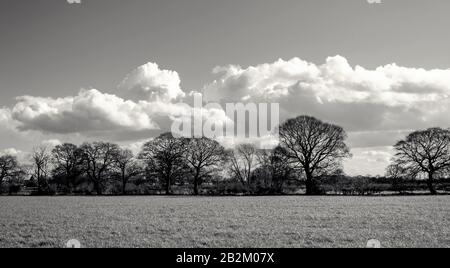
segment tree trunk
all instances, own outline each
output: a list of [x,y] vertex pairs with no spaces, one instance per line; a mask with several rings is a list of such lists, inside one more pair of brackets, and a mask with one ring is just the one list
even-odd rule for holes
[[198,184],[199,184],[198,181],[198,176],[195,176],[194,181],[194,195],[199,195]]
[[194,178],[194,195],[199,195],[199,183],[200,175],[200,171],[197,167],[196,172]]
[[171,181],[170,177],[167,177],[166,180],[166,195],[170,195],[171,193]]
[[94,184],[94,188],[97,194],[98,195],[102,195],[102,190],[99,182],[95,181]]
[[122,195],[126,195],[126,187],[127,179],[126,181],[125,171],[122,171]]
[[429,177],[427,183],[428,187],[430,191],[431,195],[437,195],[437,192],[434,187],[433,182],[433,175],[435,175],[431,172],[428,173]]
[[315,195],[314,183],[312,174],[310,172],[306,172],[306,195]]
[[122,195],[126,195],[126,182],[127,181],[123,180],[122,189]]

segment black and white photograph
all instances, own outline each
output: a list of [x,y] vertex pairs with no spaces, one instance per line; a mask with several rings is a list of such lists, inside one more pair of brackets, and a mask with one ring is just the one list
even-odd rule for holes
[[276,250],[318,248],[450,248],[450,0],[45,0],[0,0],[0,248],[140,248],[173,250],[166,263],[207,265],[225,263],[277,264],[286,260]]

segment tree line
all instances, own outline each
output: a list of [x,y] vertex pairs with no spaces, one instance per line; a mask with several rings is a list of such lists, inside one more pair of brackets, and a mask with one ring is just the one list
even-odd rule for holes
[[25,188],[36,188],[35,194],[140,194],[163,193],[168,195],[176,193],[175,189],[188,189],[188,194],[198,195],[203,193],[212,194],[284,194],[288,188],[292,192],[303,186],[305,195],[325,194],[329,192],[345,194],[368,194],[385,190],[392,190],[401,193],[410,187],[419,187],[411,181],[426,182],[427,189],[432,195],[437,194],[436,181],[442,184],[442,180],[450,170],[450,131],[439,128],[413,132],[394,146],[396,154],[384,178],[348,177],[343,173],[342,164],[344,159],[351,156],[349,147],[345,143],[347,136],[343,127],[321,121],[311,116],[301,116],[288,120],[279,126],[280,144],[272,150],[260,150],[250,144],[242,144],[231,150],[227,150],[215,140],[204,138],[177,138],[168,132],[145,143],[139,154],[135,155],[129,150],[108,142],[85,143],[79,146],[67,143],[56,146],[52,149],[41,147],[35,148],[31,156],[32,165],[20,165],[16,157],[9,155],[0,156],[0,188],[3,192],[16,193]]

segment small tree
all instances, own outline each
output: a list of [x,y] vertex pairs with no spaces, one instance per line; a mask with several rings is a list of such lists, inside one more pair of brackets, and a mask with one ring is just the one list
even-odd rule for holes
[[294,119],[290,119],[280,126],[279,132],[280,140],[280,146],[284,148],[286,155],[293,167],[303,171],[306,177],[306,195],[312,195],[317,193],[314,178],[319,175],[330,173],[340,168],[342,163],[342,159],[351,156],[350,151],[345,142],[347,136],[345,131],[341,127],[323,122],[315,118],[307,116],[301,116]]
[[245,187],[250,191],[252,190],[251,183],[252,172],[256,167],[257,161],[257,151],[254,145],[250,144],[242,144],[237,147],[234,151],[230,153],[231,172],[242,184]]
[[115,160],[116,168],[118,169],[120,178],[122,185],[122,194],[125,195],[126,193],[126,186],[129,180],[134,177],[142,173],[142,169],[138,164],[131,150],[125,149],[120,149],[116,155]]
[[7,155],[2,155],[4,156],[0,156],[0,191],[1,191],[4,180],[9,179],[15,177],[19,175],[21,171],[16,157],[15,156]]
[[199,194],[199,187],[202,183],[205,178],[210,176],[217,168],[223,164],[226,157],[225,149],[218,142],[204,137],[205,138],[194,138],[185,140],[186,148],[185,158],[187,162],[190,167],[191,172],[193,175],[194,196]]
[[63,182],[69,191],[72,189],[75,179],[82,173],[83,153],[77,146],[73,144],[65,143],[57,146],[52,150],[52,154],[55,167],[53,172],[56,177],[62,178]]
[[398,142],[394,147],[396,152],[394,163],[403,169],[416,173],[422,172],[427,174],[427,183],[429,190],[432,195],[436,195],[437,193],[433,184],[434,176],[440,172],[450,167],[450,131],[439,128],[432,128],[427,130],[414,132],[408,135],[405,139]]
[[83,162],[84,170],[91,181],[94,185],[94,189],[98,195],[103,195],[103,190],[107,182],[107,179],[115,162],[120,149],[118,145],[110,143],[104,142],[95,142],[91,144],[89,143],[82,144],[81,148],[83,156]]
[[271,192],[274,193],[279,194],[283,192],[283,187],[286,181],[290,179],[293,175],[294,171],[289,164],[289,160],[287,159],[285,149],[279,146],[272,150],[263,150],[259,152],[258,156],[258,160],[260,168],[260,174],[264,172],[266,179],[267,177],[269,181],[265,184],[269,184]]
[[32,155],[32,159],[34,167],[34,174],[37,181],[38,191],[39,194],[42,194],[44,192],[43,189],[48,187],[48,183],[47,182],[49,167],[51,160],[51,155],[47,147],[44,146],[40,146],[42,147],[35,148]]
[[147,166],[148,172],[158,177],[159,181],[163,182],[166,194],[168,195],[172,193],[171,187],[177,179],[184,175],[186,171],[186,163],[184,157],[186,150],[185,142],[181,139],[175,138],[171,133],[167,133],[161,135],[153,140],[148,142],[144,145],[139,157],[139,158],[144,160]]

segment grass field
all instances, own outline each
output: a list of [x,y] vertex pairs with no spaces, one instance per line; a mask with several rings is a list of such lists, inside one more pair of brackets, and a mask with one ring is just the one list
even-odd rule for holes
[[80,240],[84,247],[364,247],[369,239],[375,238],[382,242],[383,247],[450,247],[450,196],[434,197],[225,197],[34,197],[0,197],[0,247],[63,247],[66,241],[73,238]]

